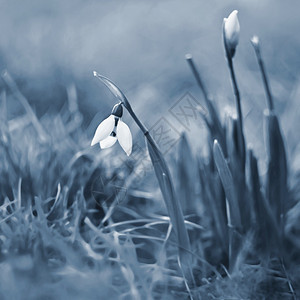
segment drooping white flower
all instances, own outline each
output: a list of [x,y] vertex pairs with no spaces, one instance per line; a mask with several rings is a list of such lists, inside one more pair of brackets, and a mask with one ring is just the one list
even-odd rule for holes
[[224,18],[223,29],[225,47],[227,50],[228,54],[232,57],[234,56],[235,50],[238,44],[239,40],[240,27],[237,15],[239,11],[235,10],[231,12],[231,14],[227,17],[229,18]]
[[117,140],[122,148],[128,156],[131,154],[132,148],[132,136],[129,128],[121,119],[123,112],[123,108],[121,102],[113,107],[111,115],[107,118],[101,122],[97,128],[90,146],[96,145],[94,144],[99,143],[102,149],[108,148],[114,145]]

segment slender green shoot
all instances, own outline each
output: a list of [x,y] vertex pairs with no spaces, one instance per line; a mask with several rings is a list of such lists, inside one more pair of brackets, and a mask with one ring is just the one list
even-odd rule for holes
[[265,90],[267,98],[267,102],[268,108],[272,112],[274,108],[274,104],[270,87],[265,67],[261,53],[260,44],[259,38],[257,36],[253,36],[252,40],[251,38],[251,43],[255,51],[256,57],[258,62],[262,77]]

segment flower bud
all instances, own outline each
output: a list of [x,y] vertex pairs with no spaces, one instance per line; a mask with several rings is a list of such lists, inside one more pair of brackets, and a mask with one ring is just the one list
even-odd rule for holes
[[254,35],[251,39],[251,43],[256,46],[259,44],[259,40],[258,36]]
[[228,18],[224,18],[223,27],[223,34],[225,47],[227,56],[233,57],[235,53],[236,47],[238,45],[239,39],[240,27],[237,15],[238,11],[234,10],[229,16]]
[[123,114],[123,108],[121,103],[117,104],[113,107],[111,114],[119,118],[121,118]]
[[255,50],[255,51],[259,51],[259,46],[260,42],[258,36],[254,35],[251,39],[251,43],[253,46]]

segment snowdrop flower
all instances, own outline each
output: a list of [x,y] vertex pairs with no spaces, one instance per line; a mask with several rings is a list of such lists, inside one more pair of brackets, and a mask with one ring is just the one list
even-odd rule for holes
[[240,27],[237,15],[239,11],[235,10],[229,15],[229,17],[228,18],[224,18],[223,27],[223,31],[225,47],[226,48],[227,54],[231,56],[231,58],[234,56],[236,47],[237,47],[239,40]]
[[94,144],[99,143],[102,149],[108,148],[114,145],[118,139],[119,143],[128,156],[131,154],[132,148],[132,136],[129,128],[121,119],[123,112],[123,108],[121,102],[113,107],[111,115],[107,118],[101,122],[97,128],[90,146],[96,145]]

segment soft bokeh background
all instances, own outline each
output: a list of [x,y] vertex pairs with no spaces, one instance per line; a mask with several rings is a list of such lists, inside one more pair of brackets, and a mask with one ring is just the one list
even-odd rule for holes
[[[224,113],[234,107],[234,102],[221,37],[222,20],[234,9],[238,9],[241,28],[240,44],[235,59],[235,66],[242,97],[242,103],[248,142],[253,143],[257,152],[263,153],[262,123],[265,100],[263,88],[254,53],[249,40],[254,33],[262,39],[263,52],[278,110],[283,121],[283,129],[287,135],[290,155],[295,156],[294,148],[299,138],[298,103],[300,92],[299,87],[300,59],[299,55],[300,39],[298,32],[300,25],[299,11],[300,5],[297,0],[207,1],[203,0],[181,1],[107,1],[85,0],[62,1],[58,0],[48,1],[27,0],[21,1],[8,1],[0,0],[0,56],[1,71],[7,69],[17,82],[21,90],[40,116],[46,113],[54,112],[61,108],[66,100],[66,87],[73,83],[77,86],[80,108],[85,117],[85,124],[88,125],[98,112],[95,123],[108,114],[114,101],[113,97],[92,75],[93,70],[113,79],[125,92],[139,116],[150,126],[163,115],[181,131],[182,127],[167,111],[188,90],[201,102],[202,98],[184,58],[185,53],[192,53],[203,77],[216,102]],[[12,98],[9,102],[11,114],[20,114],[23,108]],[[88,128],[92,136],[96,123]],[[261,143],[256,142],[259,136]],[[199,128],[199,124],[195,124],[195,128]]]

